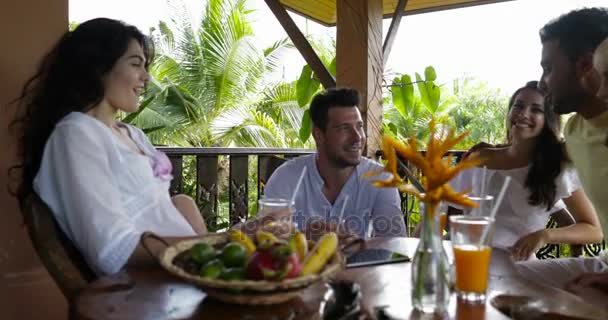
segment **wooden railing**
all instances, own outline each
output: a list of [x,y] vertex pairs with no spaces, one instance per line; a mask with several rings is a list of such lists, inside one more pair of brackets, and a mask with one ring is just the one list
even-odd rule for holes
[[[314,153],[315,150],[267,148],[219,148],[207,147],[203,148],[159,147],[158,149],[166,153],[172,162],[174,178],[171,183],[170,191],[172,195],[186,193],[194,198],[204,218],[211,230],[219,229],[236,223],[247,218],[253,213],[248,211],[251,206],[249,199],[250,188],[257,188],[257,199],[263,194],[263,187],[274,170],[288,159],[299,156]],[[413,223],[409,219],[418,212],[415,197],[402,193],[402,205],[405,222],[413,228]],[[218,221],[219,187],[223,182],[228,188],[228,221]],[[257,170],[257,176],[255,186],[251,186],[250,175],[250,170]],[[455,155],[457,162],[464,151],[454,150],[448,153]],[[221,167],[227,168],[229,173],[227,178],[220,175]],[[415,176],[419,176],[418,170],[412,167],[407,167]],[[382,152],[377,152],[374,159],[378,161],[382,158]],[[186,157],[194,157],[190,161],[186,161]],[[220,162],[221,157],[228,158]],[[406,174],[400,169],[401,175]],[[255,162],[251,166],[250,160]],[[221,181],[222,177],[228,180]]]
[[[257,189],[257,200],[263,193],[264,186],[270,176],[276,168],[289,159],[303,155],[314,153],[314,150],[265,148],[190,148],[158,147],[167,154],[173,165],[173,178],[170,189],[171,194],[187,193],[195,199],[210,230],[217,230],[234,224],[249,217],[253,212],[248,212],[251,205],[249,192],[252,187]],[[413,230],[419,214],[417,199],[407,194],[401,194],[403,216],[409,229]],[[219,187],[223,182],[228,188],[228,221],[218,221]],[[548,245],[540,249],[537,255],[541,258],[550,258],[564,256],[564,251],[569,250],[563,245]],[[589,256],[595,256],[606,246],[602,243],[585,245],[583,249],[585,254]],[[407,177],[408,173],[419,179],[420,174],[415,167],[408,165],[404,162],[400,169],[400,174]],[[250,186],[250,169],[257,171],[256,186]],[[227,167],[228,171],[227,181],[221,181],[221,171],[222,167]],[[453,150],[448,153],[455,156],[457,162],[465,151]],[[556,223],[553,218],[547,222],[547,227],[555,227]],[[383,154],[379,151],[373,160],[380,160]],[[186,161],[186,157],[194,157],[190,161]],[[184,186],[189,186],[187,191]]]
[[[172,195],[186,192],[194,198],[204,218],[211,230],[215,230],[238,222],[249,217],[249,191],[251,187],[257,188],[258,199],[263,192],[263,187],[274,170],[288,159],[302,155],[313,153],[315,150],[262,148],[215,148],[211,147],[199,148],[187,148],[159,147],[158,149],[166,153],[172,162],[174,178],[171,183],[170,191]],[[229,194],[229,218],[228,222],[218,220],[219,188],[222,184],[227,185]],[[249,186],[250,170],[250,160],[254,160],[257,173],[257,185]],[[222,169],[227,167],[228,171],[227,181],[220,181]],[[188,156],[195,158],[188,161],[189,167],[184,167]],[[185,190],[186,185],[190,186],[189,190]]]

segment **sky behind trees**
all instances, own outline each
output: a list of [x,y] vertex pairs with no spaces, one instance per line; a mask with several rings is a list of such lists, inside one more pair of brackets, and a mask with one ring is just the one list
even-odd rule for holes
[[[422,72],[426,66],[433,65],[437,71],[440,83],[450,84],[454,78],[466,76],[477,77],[508,94],[529,80],[539,79],[541,70],[539,64],[541,46],[537,32],[546,22],[573,9],[597,6],[608,6],[607,0],[517,0],[503,3],[403,17],[387,66],[387,71],[402,73]],[[166,0],[108,0],[104,1],[88,0],[69,0],[69,21],[81,22],[97,17],[108,17],[122,20],[135,25],[145,32],[162,20],[167,20],[171,9]],[[262,48],[287,35],[262,0],[247,0],[253,10],[254,29]],[[292,16],[303,32],[328,41],[335,36],[335,28],[325,27],[296,15]],[[293,80],[298,76],[304,61],[294,48],[284,55],[284,69],[275,77]],[[204,0],[183,0],[196,19],[204,4]],[[384,19],[383,33],[387,32],[391,19]]]

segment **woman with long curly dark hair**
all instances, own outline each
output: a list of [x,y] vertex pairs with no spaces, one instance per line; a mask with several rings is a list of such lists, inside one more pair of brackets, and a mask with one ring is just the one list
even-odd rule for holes
[[[479,178],[484,176],[481,166],[487,168],[484,181],[486,194],[497,195],[506,177],[511,176],[511,183],[496,216],[493,245],[510,249],[515,260],[528,260],[540,248],[548,243],[565,243],[578,244],[598,242],[602,240],[602,232],[596,212],[582,188],[575,170],[571,165],[559,135],[560,124],[559,117],[554,113],[537,81],[532,81],[515,91],[509,102],[506,124],[507,128],[508,144],[494,147],[488,145],[476,149],[482,160],[480,167],[465,171],[455,178],[453,185],[458,190],[472,190],[477,195],[481,194]],[[545,225],[550,214],[565,207],[572,215],[577,223],[563,228],[546,229]]]
[[172,199],[168,192],[171,169],[170,162],[164,154],[155,150],[141,130],[116,120],[118,111],[129,113],[137,111],[140,97],[149,78],[148,67],[153,56],[152,43],[137,28],[112,19],[99,18],[82,23],[75,30],[65,33],[53,49],[44,59],[35,76],[28,81],[18,102],[24,113],[14,122],[20,131],[19,149],[21,164],[16,167],[21,176],[20,186],[16,193],[22,205],[31,192],[36,192],[52,211],[59,226],[81,252],[91,268],[98,274],[114,273],[126,265],[136,265],[153,261],[140,245],[140,235],[145,231],[152,231],[174,241],[206,232],[205,224],[192,199],[182,195]]

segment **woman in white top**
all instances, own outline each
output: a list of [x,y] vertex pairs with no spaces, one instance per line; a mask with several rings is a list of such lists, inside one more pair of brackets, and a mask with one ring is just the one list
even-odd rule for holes
[[[597,215],[594,208],[582,189],[575,170],[570,164],[563,145],[558,137],[559,127],[559,119],[546,102],[544,94],[537,86],[537,81],[532,81],[516,91],[510,99],[507,120],[508,145],[496,147],[482,147],[478,149],[482,160],[480,167],[487,167],[486,179],[487,193],[497,195],[507,175],[513,179],[497,213],[495,226],[494,245],[509,248],[515,260],[528,260],[539,249],[547,243],[559,243],[580,244],[598,242],[602,240],[602,233]],[[564,204],[577,223],[566,227],[550,229],[545,228],[548,216],[552,213],[563,208]],[[475,168],[464,172],[455,178],[452,184],[459,191],[471,190],[475,193],[480,186],[472,184],[473,176],[482,177],[481,168]]]
[[115,20],[99,18],[82,23],[73,31],[66,33],[43,61],[36,75],[27,83],[19,101],[25,112],[16,122],[23,130],[19,145],[20,149],[22,182],[18,194],[22,201],[30,192],[36,192],[51,209],[60,227],[80,251],[91,268],[98,274],[111,274],[126,266],[148,264],[154,261],[139,243],[142,232],[151,231],[167,238],[173,242],[207,232],[204,222],[193,200],[183,195],[171,198],[168,192],[171,169],[170,163],[165,155],[155,150],[141,130],[115,120],[118,111],[129,113],[137,111],[141,94],[149,78],[148,68],[152,55],[151,43],[138,29]]

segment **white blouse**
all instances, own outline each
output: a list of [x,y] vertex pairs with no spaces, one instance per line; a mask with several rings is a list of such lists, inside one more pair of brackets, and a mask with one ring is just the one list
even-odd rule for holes
[[[525,182],[530,166],[520,168],[505,170],[495,170],[487,169],[486,176],[487,194],[492,195],[496,198],[507,176],[512,179],[495,217],[495,228],[493,240],[493,246],[502,247],[510,247],[520,238],[528,234],[545,228],[549,215],[565,207],[565,203],[560,199],[567,198],[575,191],[582,188],[577,174],[574,168],[570,167],[566,168],[556,179],[556,204],[548,211],[546,205],[530,205],[528,201],[530,193],[525,186]],[[457,192],[470,191],[470,194],[480,195],[480,183],[473,183],[473,181],[481,181],[482,169],[478,167],[462,171],[449,183]]]
[[72,112],[58,123],[46,143],[40,168],[34,180],[34,189],[51,209],[59,225],[83,255],[90,267],[99,275],[115,273],[124,266],[138,244],[142,233],[148,230],[162,236],[190,236],[196,233],[172,203],[168,190],[170,181],[163,176],[155,176],[152,165],[156,151],[142,131],[124,123],[136,145],[146,154],[140,154],[130,149],[112,133],[111,129],[98,120],[84,113]]

